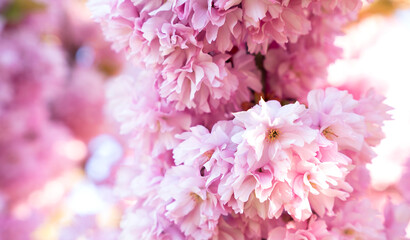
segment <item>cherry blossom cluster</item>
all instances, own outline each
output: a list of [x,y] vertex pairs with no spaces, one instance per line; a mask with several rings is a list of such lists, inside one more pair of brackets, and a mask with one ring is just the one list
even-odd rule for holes
[[[334,239],[356,237],[386,239],[382,216],[360,197],[368,184],[356,179],[355,167],[362,167],[367,158],[358,157],[367,151],[372,156],[373,136],[380,135],[380,123],[363,110],[361,105],[371,100],[372,94],[356,101],[348,92],[332,88],[325,90],[313,90],[308,95],[307,107],[297,102],[284,105],[275,100],[268,101],[260,100],[259,104],[246,111],[234,113],[233,120],[218,121],[210,130],[201,125],[192,126],[189,130],[175,136],[176,146],[170,151],[157,155],[144,155],[138,152],[136,162],[131,161],[126,173],[122,173],[119,191],[122,197],[135,199],[136,203],[124,216],[123,239],[138,237],[145,239],[155,238],[188,239],[292,239],[304,235]],[[374,215],[374,223],[361,218],[361,214]],[[374,101],[371,106],[382,109],[387,107],[381,102]],[[163,139],[158,137],[157,145],[163,145]],[[135,145],[138,150],[145,146]],[[357,184],[365,186],[354,189]],[[384,111],[384,118],[390,117]],[[184,118],[177,118],[181,123]],[[370,130],[366,126],[375,127]]]
[[121,220],[122,239],[397,239],[405,235],[405,226],[396,213],[400,207],[389,201],[382,210],[373,205],[369,193],[370,176],[366,166],[376,155],[373,148],[385,137],[382,130],[383,122],[390,119],[390,107],[383,103],[384,97],[373,90],[360,90],[363,94],[354,97],[350,92],[330,86],[327,80],[327,67],[341,56],[342,51],[334,45],[334,38],[341,33],[342,26],[354,18],[361,7],[361,1],[351,0],[329,1],[205,0],[140,1],[136,0],[89,0],[89,7],[113,48],[126,54],[133,67],[115,80],[108,89],[109,109],[120,124],[120,132],[128,136],[130,145],[134,150],[134,157],[128,159],[118,174],[117,194],[131,204]]
[[[266,55],[266,62],[270,65],[267,69],[270,81],[264,86],[280,97],[287,98],[299,96],[319,84],[325,82],[325,67],[334,60],[339,51],[332,45],[334,36],[340,32],[340,26],[360,8],[362,2],[357,0],[329,1],[258,1],[252,0],[238,1],[169,1],[155,0],[150,2],[125,0],[126,1],[90,1],[90,7],[93,11],[95,19],[100,22],[108,40],[112,41],[115,49],[124,51],[131,60],[139,62],[158,72],[155,80],[160,97],[179,111],[186,109],[194,109],[197,113],[210,112],[223,105],[235,105],[238,112],[238,104],[245,101],[249,94],[245,94],[248,88],[260,93],[262,86],[255,74],[250,74],[251,66],[244,68],[243,64],[248,62],[249,55],[258,53]],[[279,83],[281,90],[276,90]]]

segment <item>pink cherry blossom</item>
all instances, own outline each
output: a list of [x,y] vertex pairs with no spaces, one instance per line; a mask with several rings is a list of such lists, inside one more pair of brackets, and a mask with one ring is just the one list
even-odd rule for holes
[[[292,189],[287,181],[287,174],[290,169],[293,150],[304,158],[309,158],[314,156],[314,149],[309,154],[309,150],[300,151],[300,148],[313,142],[317,135],[316,131],[304,125],[300,116],[306,112],[306,108],[298,103],[287,105],[282,107],[278,101],[270,101],[266,102],[261,99],[260,104],[245,112],[236,113],[233,122],[244,129],[231,138],[239,145],[235,157],[235,164],[233,169],[226,179],[222,184],[226,186],[232,186],[232,191],[227,191],[226,187],[220,187],[219,191],[225,194],[221,197],[226,201],[231,201],[232,193],[235,201],[231,204],[235,211],[242,213],[244,208],[250,209],[247,213],[253,215],[250,211],[254,208],[259,209],[258,213],[261,218],[269,218],[278,217],[281,213],[284,204],[292,198]],[[266,215],[269,208],[268,215]]]
[[[148,72],[139,72],[136,79],[129,75],[120,76],[117,80],[118,84],[113,83],[108,92],[108,96],[111,100],[110,107],[114,112],[114,116],[122,123],[121,130],[121,134],[130,134],[138,139],[147,139],[147,141],[135,141],[133,147],[148,154],[158,155],[176,146],[178,142],[173,136],[179,133],[183,130],[189,128],[191,119],[189,115],[182,112],[177,112],[170,109],[166,103],[156,102],[159,100],[158,95],[155,91],[152,81],[142,81],[153,78],[152,74]],[[142,87],[139,83],[145,84]],[[147,87],[152,90],[147,91]]]
[[312,121],[313,126],[319,130],[323,136],[330,140],[337,142],[339,149],[342,150],[360,151],[364,144],[364,136],[366,132],[366,128],[364,120],[364,117],[354,112],[359,103],[346,91],[340,91],[335,88],[328,88],[325,90],[315,90],[310,92],[308,96],[309,111],[312,116],[313,122]]
[[366,126],[366,132],[365,141],[371,146],[375,146],[379,144],[381,140],[385,137],[383,131],[382,133],[382,128],[385,120],[391,120],[391,115],[387,112],[392,109],[392,108],[384,103],[385,97],[377,93],[374,89],[369,89],[366,93],[359,101],[358,107],[354,109],[356,113],[364,117],[364,119]]
[[267,101],[261,100],[259,104],[245,112],[235,113],[234,123],[246,129],[242,133],[238,134],[234,141],[238,143],[238,154],[248,154],[254,156],[247,160],[248,168],[254,168],[255,164],[260,161],[265,161],[274,159],[283,150],[289,149],[294,146],[298,147],[302,147],[306,144],[312,143],[318,132],[303,124],[302,115],[306,113],[306,107],[298,103],[282,106],[278,101]]
[[231,170],[234,163],[234,155],[236,151],[237,145],[231,141],[231,137],[243,129],[237,126],[236,126],[230,121],[220,121],[214,125],[211,132],[202,126],[198,126],[192,127],[190,132],[183,133],[176,137],[183,140],[174,150],[174,155],[175,163],[187,165],[195,167],[201,171],[201,175],[206,177],[206,186],[211,188],[210,184],[217,186],[219,181]]
[[300,160],[294,163],[295,165],[292,169],[291,175],[293,179],[293,189],[295,196],[285,207],[295,219],[306,219],[311,216],[313,210],[322,218],[326,211],[329,215],[333,214],[333,207],[335,199],[338,198],[345,201],[353,189],[345,180],[346,176],[349,172],[351,159],[342,154],[337,151],[337,145],[327,143],[320,146],[318,153],[315,157],[307,161]]
[[167,202],[165,215],[171,220],[180,226],[181,231],[187,236],[191,236],[196,238],[205,239],[210,238],[217,226],[219,217],[226,212],[224,210],[216,195],[208,191],[205,185],[206,183],[205,178],[201,176],[199,170],[187,165],[181,165],[172,168],[167,172],[161,184],[161,188],[159,192],[160,196]]

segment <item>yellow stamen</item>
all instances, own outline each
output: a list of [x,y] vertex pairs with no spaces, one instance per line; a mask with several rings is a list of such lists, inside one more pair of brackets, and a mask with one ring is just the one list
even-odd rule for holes
[[266,133],[265,140],[270,143],[274,142],[279,136],[279,131],[275,129],[269,129]]
[[207,151],[201,155],[207,158],[207,161],[209,161],[212,157],[215,151],[216,150],[209,150]]
[[307,177],[308,180],[311,185],[314,189],[319,190],[319,188],[317,184],[311,181],[311,177],[310,173]]
[[330,127],[328,127],[322,131],[322,134],[329,140],[333,140],[333,139],[338,137],[338,135],[336,135]]
[[202,198],[197,194],[193,192],[191,192],[190,195],[195,202],[198,203],[202,202]]
[[343,234],[347,236],[351,236],[355,234],[355,230],[351,228],[346,228],[343,232]]

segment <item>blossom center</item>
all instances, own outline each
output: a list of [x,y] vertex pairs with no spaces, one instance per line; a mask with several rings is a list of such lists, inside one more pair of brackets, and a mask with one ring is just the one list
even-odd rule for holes
[[329,140],[333,140],[333,139],[338,137],[338,135],[334,133],[332,129],[329,127],[328,127],[322,131],[323,135]]
[[270,143],[274,142],[279,136],[279,131],[276,129],[268,129],[268,131],[267,131],[265,136],[265,140]]
[[343,232],[343,234],[347,236],[351,236],[355,234],[355,230],[351,228],[346,228]]
[[191,192],[190,195],[193,200],[197,203],[198,203],[202,202],[202,198],[197,194],[193,192]]
[[317,184],[311,181],[312,178],[310,174],[307,176],[307,178],[309,182],[312,187],[313,188],[317,190],[319,190],[319,188]]
[[210,160],[212,157],[215,151],[216,150],[209,150],[207,151],[201,155],[207,159],[206,162]]

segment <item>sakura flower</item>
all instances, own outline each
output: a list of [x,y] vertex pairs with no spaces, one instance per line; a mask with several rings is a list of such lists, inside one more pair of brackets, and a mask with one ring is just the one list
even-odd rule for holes
[[[309,18],[311,29],[308,34],[300,36],[296,42],[291,42],[286,44],[286,49],[281,48],[277,45],[271,44],[266,55],[264,66],[268,73],[267,79],[268,91],[283,99],[297,99],[304,102],[307,95],[308,91],[318,88],[321,88],[327,85],[327,67],[336,60],[342,57],[342,49],[334,45],[335,37],[341,34],[340,29],[347,21],[348,17],[338,11],[339,5],[329,5],[323,1],[303,1],[302,7],[307,4],[313,13]],[[357,4],[361,4],[360,1],[353,1]],[[325,13],[323,9],[329,9]],[[336,15],[333,11],[340,13]],[[353,16],[355,12],[351,12]]]
[[160,190],[162,182],[164,178],[164,173],[173,165],[172,152],[166,152],[155,157],[141,153],[137,153],[135,157],[126,160],[118,173],[117,184],[115,188],[117,195],[133,203],[124,214],[122,218],[121,225],[122,231],[120,239],[127,239],[137,237],[141,239],[153,239],[151,238],[165,239],[169,238],[174,239],[183,239],[184,235],[180,230],[178,226],[171,222],[165,215],[166,209],[166,202],[162,200],[158,194]]
[[358,101],[354,99],[347,91],[340,91],[335,88],[328,88],[325,90],[314,90],[309,93],[308,98],[309,110],[313,120],[313,126],[319,130],[323,136],[330,140],[337,142],[340,150],[349,150],[357,152],[361,150],[364,144],[364,137],[366,133],[366,128],[363,116],[356,114],[354,111],[358,105]]
[[224,67],[225,61],[229,59],[229,55],[219,55],[212,57],[208,54],[191,52],[192,56],[186,56],[184,52],[180,51],[176,51],[171,56],[166,59],[165,63],[173,63],[165,67],[162,72],[162,78],[159,79],[159,91],[162,98],[166,98],[168,102],[176,102],[176,110],[183,110],[186,108],[196,108],[199,113],[204,112],[210,112],[211,108],[215,108],[219,105],[220,101],[225,102],[229,100],[229,98],[238,87],[238,81],[237,77]]
[[138,17],[138,12],[130,11],[134,6],[131,0],[122,1],[115,1],[108,0],[104,1],[90,1],[88,4],[91,11],[95,20],[101,23],[106,38],[114,43],[113,47],[118,51],[121,50],[129,50],[130,39],[133,33],[134,28],[135,24],[134,22],[136,17]]
[[[234,123],[244,128],[231,139],[239,145],[235,156],[235,164],[232,171],[220,186],[221,199],[226,202],[229,202],[236,212],[243,212],[244,208],[249,209],[248,214],[252,215],[253,208],[256,207],[259,216],[263,218],[279,217],[283,208],[283,204],[290,200],[292,196],[292,191],[290,185],[286,182],[287,174],[290,169],[293,150],[301,154],[303,158],[314,157],[314,144],[302,151],[298,151],[303,147],[313,142],[317,135],[316,131],[303,124],[301,116],[306,111],[305,107],[298,103],[281,106],[279,102],[275,101],[270,101],[266,102],[261,99],[260,104],[245,112],[235,113]],[[225,188],[231,188],[230,191]],[[231,199],[232,195],[235,200]]]
[[315,157],[305,161],[300,160],[296,157],[294,161],[295,166],[293,166],[290,175],[293,180],[293,184],[294,198],[284,206],[294,218],[304,220],[311,216],[313,210],[322,218],[326,210],[329,215],[333,215],[333,207],[335,199],[338,198],[345,201],[353,189],[345,180],[346,176],[349,172],[351,159],[337,151],[337,145],[330,143],[326,143],[321,145]]
[[365,122],[366,126],[366,132],[365,141],[371,146],[377,146],[384,137],[384,133],[382,131],[383,122],[387,120],[391,120],[391,115],[387,112],[393,108],[382,102],[386,99],[382,95],[378,94],[374,89],[369,89],[366,93],[359,101],[357,108],[355,108],[355,112],[360,115],[364,117]]
[[[144,81],[153,78],[152,74],[143,71],[137,75],[136,80],[128,75],[122,76],[117,80],[119,84],[112,84],[112,88],[108,91],[108,97],[111,99],[109,104],[116,118],[123,123],[120,130],[124,134],[131,134],[137,139],[146,139],[143,141],[136,141],[133,143],[135,148],[139,149],[147,154],[152,153],[154,157],[174,147],[178,142],[173,136],[189,128],[191,119],[189,115],[182,112],[177,112],[170,109],[168,104],[158,102],[159,98],[153,87],[153,81]],[[141,82],[143,86],[137,84]],[[148,87],[152,90],[147,91]]]
[[161,198],[167,202],[165,216],[180,226],[181,231],[187,236],[191,236],[200,239],[207,239],[211,237],[217,226],[219,217],[225,212],[216,195],[207,191],[205,178],[201,176],[199,170],[187,165],[179,165],[168,170],[161,184],[160,194]]
[[244,14],[244,24],[247,28],[249,35],[247,42],[251,52],[255,53],[259,52],[266,53],[268,47],[270,43],[275,42],[282,46],[290,40],[293,42],[301,35],[309,33],[310,28],[310,24],[299,3],[289,2],[282,4],[269,1],[262,1],[244,0],[242,3]]
[[[190,24],[192,28],[201,32],[205,33],[204,48],[207,52],[216,50],[222,53],[227,51],[231,51],[234,46],[240,44],[244,30],[241,21],[242,23],[243,12],[241,8],[236,5],[240,2],[238,1],[234,1],[227,3],[207,1],[191,1],[192,10],[192,17],[190,20]],[[231,6],[228,9],[227,6]]]
[[241,216],[244,227],[245,237],[245,239],[268,239],[269,233],[270,230],[278,227],[285,226],[287,222],[288,222],[292,219],[287,214],[283,214],[279,219],[269,219],[263,220],[260,218],[248,218],[243,215]]
[[236,126],[230,121],[220,121],[214,125],[211,132],[202,126],[198,126],[192,127],[190,132],[185,132],[176,137],[183,140],[174,150],[174,158],[177,165],[181,164],[193,166],[200,170],[202,176],[207,176],[206,185],[208,186],[221,178],[223,178],[226,173],[230,171],[234,163],[234,155],[237,145],[231,141],[231,137],[238,132],[242,130],[240,127]]
[[[377,145],[383,137],[381,130],[384,120],[390,119],[390,115],[386,112],[391,108],[383,103],[383,98],[377,95],[373,92],[369,92],[369,95],[359,100],[353,99],[353,96],[346,91],[341,91],[334,88],[328,88],[324,91],[320,90],[311,91],[308,96],[309,108],[313,117],[313,125],[319,129],[324,137],[338,143],[339,150],[344,152],[357,163],[369,162],[376,155],[370,147]],[[378,114],[374,115],[370,113],[370,109],[377,109]]]
[[295,146],[302,147],[310,143],[316,138],[317,132],[304,124],[301,117],[306,113],[306,107],[298,103],[281,106],[278,101],[270,101],[266,102],[261,98],[260,104],[245,112],[234,113],[234,123],[244,128],[244,131],[236,135],[233,140],[239,144],[237,156],[244,154],[248,155],[246,162],[250,169],[257,168],[258,161],[263,163],[273,160],[281,155],[282,150],[290,149]]
[[143,22],[137,33],[141,33],[141,35],[134,36],[132,47],[136,49],[139,45],[141,53],[140,54],[146,64],[156,66],[155,64],[162,64],[166,58],[175,51],[191,49],[197,49],[199,44],[195,38],[195,34],[193,29],[180,23],[172,23],[171,16],[169,9],[171,6],[169,1],[169,4],[165,4],[155,11],[156,15]]

